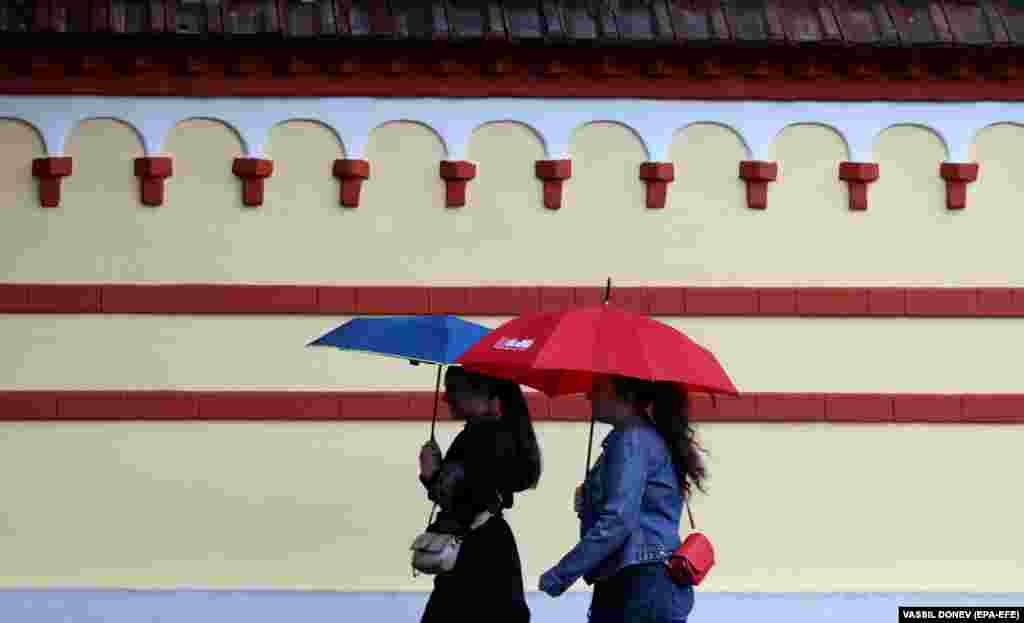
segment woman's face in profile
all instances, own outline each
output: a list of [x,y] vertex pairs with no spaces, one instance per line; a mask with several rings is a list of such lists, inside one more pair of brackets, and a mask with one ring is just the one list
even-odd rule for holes
[[599,422],[615,426],[624,422],[634,411],[632,403],[618,396],[614,386],[610,380],[605,378],[600,378],[595,381],[591,391],[586,394],[586,398],[591,402],[592,417]]
[[497,399],[489,399],[487,390],[475,386],[462,378],[446,384],[443,399],[448,404],[453,418],[457,420],[476,421],[498,418]]

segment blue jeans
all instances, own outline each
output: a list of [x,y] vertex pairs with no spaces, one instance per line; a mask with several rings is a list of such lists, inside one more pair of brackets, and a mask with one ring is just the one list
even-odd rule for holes
[[590,623],[685,623],[694,605],[694,592],[692,586],[679,586],[671,579],[662,563],[627,566],[610,579],[595,583],[589,618]]

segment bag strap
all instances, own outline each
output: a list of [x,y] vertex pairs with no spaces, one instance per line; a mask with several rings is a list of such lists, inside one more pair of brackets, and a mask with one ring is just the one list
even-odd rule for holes
[[696,526],[694,521],[692,512],[689,500],[685,500],[687,511],[692,529],[696,531]]

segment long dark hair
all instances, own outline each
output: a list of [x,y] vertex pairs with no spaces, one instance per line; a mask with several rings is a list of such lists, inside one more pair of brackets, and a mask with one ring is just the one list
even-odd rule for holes
[[496,382],[495,393],[501,406],[502,414],[500,424],[508,442],[505,451],[510,453],[516,467],[512,471],[509,487],[514,491],[520,491],[536,488],[542,472],[542,459],[540,449],[529,413],[528,403],[520,386],[514,382],[501,380]]
[[530,416],[528,404],[520,386],[513,382],[465,370],[464,368],[454,366],[447,369],[445,377],[445,384],[457,377],[462,377],[473,387],[486,390],[489,399],[498,398],[501,409],[501,417],[498,423],[499,430],[496,440],[495,451],[501,462],[508,466],[505,476],[509,479],[505,484],[510,491],[518,492],[537,487],[542,471],[542,459],[540,449]]
[[655,427],[666,443],[670,451],[676,473],[685,496],[689,497],[692,485],[702,492],[705,492],[704,483],[707,473],[701,453],[708,453],[696,440],[696,433],[689,421],[687,394],[678,384],[664,382],[657,382],[625,377],[611,377],[617,394],[622,398],[632,400],[646,412],[647,407],[651,405],[651,418]]

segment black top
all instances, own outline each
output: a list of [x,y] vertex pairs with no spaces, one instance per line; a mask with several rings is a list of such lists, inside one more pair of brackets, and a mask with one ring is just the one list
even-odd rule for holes
[[511,453],[501,451],[507,437],[494,422],[481,423],[468,423],[453,441],[438,470],[430,480],[420,479],[428,491],[428,497],[442,508],[435,525],[465,530],[479,513],[486,510],[496,513],[513,506],[513,491],[508,484],[512,479],[510,459]]

